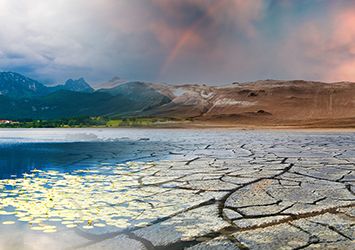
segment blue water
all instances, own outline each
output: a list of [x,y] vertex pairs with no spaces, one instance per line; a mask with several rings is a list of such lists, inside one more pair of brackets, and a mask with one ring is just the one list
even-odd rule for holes
[[0,129],[0,179],[8,179],[21,178],[24,173],[28,173],[35,169],[42,170],[55,170],[61,172],[69,172],[80,169],[94,169],[99,167],[103,163],[117,164],[122,162],[136,160],[152,161],[169,158],[169,152],[195,150],[200,144],[204,145],[206,138],[200,141],[191,138],[201,135],[199,131],[169,130],[143,129],[105,128],[59,129]]
[[11,129],[2,129],[0,132],[0,179],[21,178],[23,173],[28,173],[35,169],[46,170],[56,170],[60,172],[70,172],[78,169],[97,168],[102,163],[106,162],[115,164],[130,160],[137,160],[141,159],[152,160],[156,159],[162,155],[164,150],[169,150],[169,147],[162,138],[150,139],[148,131],[119,129]]

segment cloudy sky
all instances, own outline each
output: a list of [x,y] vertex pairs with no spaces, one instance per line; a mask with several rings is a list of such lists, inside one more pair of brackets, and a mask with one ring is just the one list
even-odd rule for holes
[[14,71],[35,79],[47,85],[64,83],[69,77],[75,79],[83,77],[91,86],[106,82],[115,76],[128,80],[139,80],[158,83],[165,82],[172,84],[195,83],[211,85],[218,85],[262,79],[294,79],[317,80],[329,82],[340,81],[355,81],[355,1],[351,0],[58,0],[54,1],[42,0],[0,0],[0,71]]

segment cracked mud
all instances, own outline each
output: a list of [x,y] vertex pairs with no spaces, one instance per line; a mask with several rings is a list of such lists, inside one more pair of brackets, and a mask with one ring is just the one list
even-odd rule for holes
[[[1,211],[8,211],[9,217],[28,218],[43,231],[53,228],[57,231],[51,234],[25,232],[22,245],[26,250],[26,242],[39,241],[44,249],[49,243],[60,249],[262,249],[355,249],[355,156],[354,133],[296,132],[208,132],[204,134],[198,133],[168,142],[159,142],[163,146],[152,147],[152,142],[143,142],[136,147],[131,161],[120,164],[114,161],[115,157],[107,158],[96,169],[78,170],[68,173],[39,171],[27,176],[27,180],[1,180],[0,187],[3,191],[0,203]],[[1,230],[9,228],[9,232],[3,235],[1,248],[8,249],[16,243],[11,242],[11,227],[15,225],[1,225]],[[26,203],[25,196],[32,201]],[[57,218],[61,223],[50,219]],[[31,189],[26,181],[32,184]]]

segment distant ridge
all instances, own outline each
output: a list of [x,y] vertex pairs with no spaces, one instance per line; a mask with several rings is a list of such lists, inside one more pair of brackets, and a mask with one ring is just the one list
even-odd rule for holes
[[158,84],[136,81],[127,82],[115,76],[108,82],[95,87],[96,91],[87,84],[83,78],[76,80],[69,79],[66,84],[57,86],[60,90],[53,91],[55,87],[48,88],[34,80],[12,72],[1,72],[0,77],[0,119],[12,119],[30,117],[43,119],[74,115],[123,115],[169,117],[187,119],[191,121],[236,124],[275,125],[286,124],[300,125],[329,124],[333,126],[355,126],[355,82],[345,82],[327,83],[314,81],[296,80],[262,80],[254,82],[236,83],[224,86],[209,86],[194,84],[176,85]]
[[34,98],[45,95],[50,93],[47,87],[37,81],[14,72],[0,72],[0,95],[4,95],[15,99],[26,98]]
[[91,93],[95,91],[84,79],[85,78],[81,78],[77,80],[68,79],[64,85],[59,85],[52,87],[48,87],[52,93],[58,90],[62,89],[80,92],[85,93]]
[[108,89],[113,88],[123,83],[125,83],[128,81],[125,81],[122,79],[116,76],[111,79],[111,80],[107,82],[94,87],[95,90],[104,89]]
[[37,81],[14,72],[0,72],[0,95],[4,95],[10,97],[14,99],[29,98],[31,99],[40,97],[56,91],[62,89],[70,90],[79,92],[90,93],[94,92],[94,89],[82,78],[75,80],[70,79],[63,85],[52,86],[48,87]]

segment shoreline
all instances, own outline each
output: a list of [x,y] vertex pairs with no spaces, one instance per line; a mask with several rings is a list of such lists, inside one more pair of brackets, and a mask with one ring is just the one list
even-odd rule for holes
[[44,128],[0,128],[5,130],[10,129],[79,129],[117,129],[140,130],[176,130],[197,131],[195,130],[204,131],[310,131],[315,132],[313,131],[346,132],[355,132],[355,127],[351,125],[336,126],[326,125],[322,126],[302,125],[254,125],[222,123],[206,123],[180,122],[182,123],[166,124],[156,124],[149,126],[136,127],[120,126],[98,126],[76,127],[66,127]]

